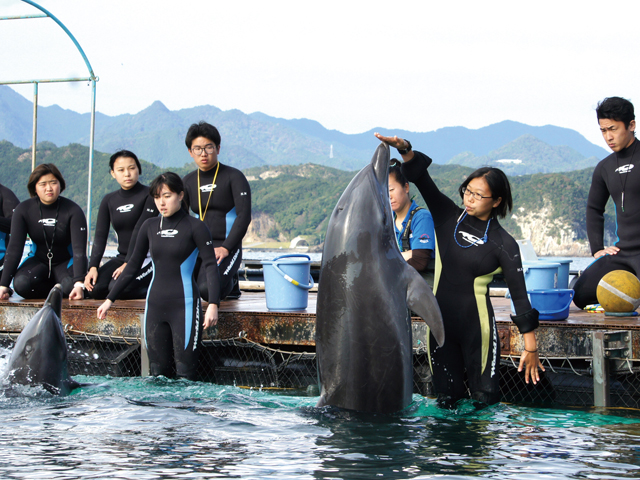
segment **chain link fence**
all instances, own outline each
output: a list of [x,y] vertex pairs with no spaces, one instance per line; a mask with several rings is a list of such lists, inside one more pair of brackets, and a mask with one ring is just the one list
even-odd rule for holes
[[[292,348],[287,350],[257,343],[242,337],[228,339],[203,340],[200,356],[199,380],[211,383],[268,389],[293,389],[317,396],[317,369],[315,352]],[[536,385],[525,383],[523,373],[517,371],[520,358],[505,354],[501,359],[500,367],[502,400],[509,403],[544,405],[589,407],[594,405],[594,383],[591,357],[561,358],[541,358],[546,371],[541,374],[541,381]],[[89,334],[75,331],[66,331],[69,354],[69,371],[70,375],[107,376],[141,376],[141,350],[140,339]],[[640,408],[640,359],[628,360],[610,360],[609,394],[611,407]],[[428,352],[424,346],[414,349],[414,392],[426,396],[434,396]],[[0,347],[12,348],[18,333],[0,333]]]

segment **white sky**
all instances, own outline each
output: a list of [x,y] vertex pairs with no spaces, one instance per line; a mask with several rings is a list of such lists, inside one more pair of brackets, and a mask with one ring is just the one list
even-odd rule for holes
[[[315,119],[328,128],[354,134],[379,126],[424,132],[455,125],[477,128],[508,119],[534,125],[550,124],[574,129],[605,149],[593,111],[599,99],[617,94],[635,101],[640,117],[640,64],[636,57],[640,2],[623,0],[613,2],[542,0],[532,2],[500,1],[354,1],[132,0],[35,0],[66,25],[83,48],[97,76],[97,111],[110,115],[139,112],[158,99],[172,110],[208,104],[227,110],[236,108],[246,113],[260,111],[274,117]],[[0,20],[0,81],[87,75],[87,70],[77,50],[59,26],[49,19]],[[85,83],[69,86],[60,84],[39,86],[39,103],[86,113],[90,108],[90,89]],[[39,13],[35,8],[18,0],[0,0],[0,16]],[[33,86],[13,87],[31,100]]]

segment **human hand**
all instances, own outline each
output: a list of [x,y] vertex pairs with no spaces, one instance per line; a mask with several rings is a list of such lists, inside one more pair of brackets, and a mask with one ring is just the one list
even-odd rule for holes
[[389,136],[384,136],[376,132],[374,135],[380,140],[397,149],[405,149],[407,146],[405,140],[396,136],[391,137]]
[[126,267],[127,263],[125,262],[124,264],[119,267],[113,272],[112,277],[114,280],[118,278]]
[[610,246],[598,251],[593,255],[596,259],[608,254],[609,255],[616,255],[620,250],[618,247],[614,246]]
[[530,377],[535,385],[540,379],[539,370],[546,371],[539,358],[537,345],[534,331],[523,334],[525,344],[522,352],[518,369],[518,373],[525,369],[525,381],[528,385]]
[[13,293],[12,289],[8,287],[1,286],[0,289],[0,300],[8,300]]
[[218,319],[218,307],[215,303],[210,303],[207,308],[204,321],[203,327],[206,329],[212,326],[217,325]]
[[401,254],[405,260],[406,261],[407,261],[412,258],[412,251],[411,250],[407,251],[401,252]]
[[107,313],[110,308],[112,304],[112,300],[106,299],[103,303],[97,310],[97,318],[101,320],[105,319],[107,315]]
[[224,247],[215,247],[214,250],[216,258],[216,260],[218,264],[225,258],[229,255],[229,250],[228,250]]
[[84,284],[85,288],[90,292],[92,291],[98,277],[98,271],[96,267],[90,267],[89,271],[85,277]]
[[79,285],[73,288],[69,295],[69,300],[82,300],[84,297],[83,287]]

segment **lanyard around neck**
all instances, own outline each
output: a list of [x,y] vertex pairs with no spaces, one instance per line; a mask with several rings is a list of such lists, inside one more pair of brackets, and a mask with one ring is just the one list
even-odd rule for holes
[[199,215],[200,221],[204,221],[212,194],[215,187],[215,183],[217,176],[220,164],[220,162],[218,161],[215,174],[211,185],[212,185],[209,195],[206,207],[203,215],[201,202],[200,179],[200,169],[198,169],[198,173],[197,177],[198,183],[198,197]]

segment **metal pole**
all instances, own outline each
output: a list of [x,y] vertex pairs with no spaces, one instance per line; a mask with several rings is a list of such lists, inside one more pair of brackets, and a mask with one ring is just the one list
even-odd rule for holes
[[605,352],[605,332],[601,331],[595,331],[592,335],[592,364],[594,388],[594,406],[599,407],[606,407],[610,406],[609,377],[609,360]]
[[37,117],[38,95],[38,83],[34,81],[34,89],[33,112],[33,122],[32,145],[32,172],[35,168],[36,162],[36,154],[37,132]]
[[96,85],[95,78],[91,82],[92,92],[91,115],[90,135],[88,177],[88,186],[87,209],[87,226],[88,230],[87,241],[88,242],[87,251],[89,254],[89,249],[91,225],[91,208],[92,186],[92,168],[94,153],[94,144],[95,122]]

